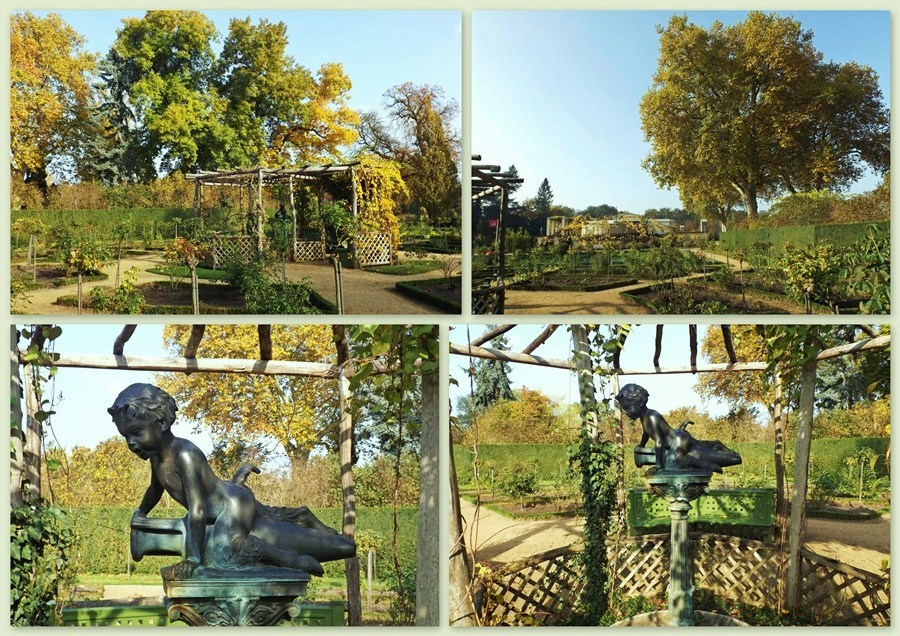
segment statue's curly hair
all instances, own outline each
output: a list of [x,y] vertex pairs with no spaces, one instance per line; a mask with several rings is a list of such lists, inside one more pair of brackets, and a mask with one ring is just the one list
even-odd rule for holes
[[137,417],[154,416],[166,429],[173,424],[176,418],[177,405],[173,397],[155,385],[143,383],[137,383],[129,386],[119,394],[111,407],[107,409],[113,420],[118,425],[122,420],[123,416],[130,415]]
[[641,406],[646,406],[649,397],[649,393],[644,387],[631,383],[623,386],[615,398],[618,403],[624,407],[628,404],[638,404]]

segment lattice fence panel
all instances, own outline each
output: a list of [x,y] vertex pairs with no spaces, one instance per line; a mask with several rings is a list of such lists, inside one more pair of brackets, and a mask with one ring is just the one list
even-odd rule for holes
[[[576,556],[580,550],[574,546],[561,554],[559,550],[532,557],[519,566],[500,571],[502,576],[488,593],[499,602],[488,619],[495,624],[519,625],[534,624],[554,624],[565,620],[574,610],[584,584],[583,566]],[[784,558],[775,547],[758,541],[721,535],[691,534],[695,585],[752,605],[773,607],[782,592]],[[801,607],[828,623],[835,625],[890,625],[890,599],[886,579],[802,550],[801,567]],[[611,540],[607,545],[610,563],[615,563],[614,590],[625,596],[654,596],[664,592],[669,582],[669,535],[658,534],[627,538],[617,546]]]
[[616,592],[626,596],[652,596],[663,593],[668,583],[670,563],[668,545],[668,535],[648,535],[640,537],[631,537],[621,544],[617,552],[615,543],[611,542],[607,544],[608,558],[610,563],[615,563],[615,578],[613,582]]
[[876,575],[853,568],[803,550],[801,554],[801,595],[803,608],[832,625],[863,625],[890,626],[890,597],[886,580]]
[[782,574],[782,559],[773,547],[758,541],[712,535],[695,535],[693,544],[694,578],[696,587],[703,587],[752,605],[768,606],[779,593]]
[[361,267],[381,265],[390,265],[392,261],[392,254],[391,235],[386,233],[361,233],[355,237],[355,242],[357,253],[358,262]]
[[498,602],[492,608],[491,615],[483,618],[491,624],[504,625],[553,625],[565,620],[574,611],[584,583],[583,566],[577,557],[578,551],[558,554],[552,558],[534,563],[512,571],[500,570],[500,579],[488,593]]
[[213,267],[217,268],[230,260],[238,260],[241,262],[245,262],[251,259],[257,252],[257,246],[255,237],[251,236],[215,236],[213,240],[212,248]]
[[317,241],[299,240],[295,242],[295,260],[298,262],[320,260],[325,259],[326,255],[326,247],[324,241]]
[[479,289],[472,290],[472,310],[473,314],[483,315],[490,314],[503,314],[505,295],[505,288],[501,286]]

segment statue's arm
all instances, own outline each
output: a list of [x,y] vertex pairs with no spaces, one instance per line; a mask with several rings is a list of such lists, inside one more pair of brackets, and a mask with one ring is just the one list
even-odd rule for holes
[[187,512],[186,537],[185,545],[186,551],[185,560],[200,564],[202,558],[206,529],[206,512],[207,494],[204,488],[201,463],[205,463],[205,458],[193,452],[185,451],[179,455],[178,467],[184,490]]
[[151,480],[138,508],[135,512],[133,516],[138,517],[144,517],[157,505],[160,500],[164,490],[154,471],[151,471]]

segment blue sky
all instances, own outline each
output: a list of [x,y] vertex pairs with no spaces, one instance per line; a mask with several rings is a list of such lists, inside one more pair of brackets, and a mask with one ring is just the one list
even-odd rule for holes
[[[633,382],[644,386],[650,394],[650,407],[664,413],[679,406],[694,406],[715,416],[726,415],[729,407],[717,400],[706,402],[701,399],[694,389],[696,378],[690,374],[623,376],[622,383]],[[574,373],[561,369],[554,369],[522,364],[511,364],[510,380],[513,388],[525,387],[538,390],[562,404],[577,403],[579,399],[578,388]],[[635,325],[619,360],[623,368],[651,368],[655,344],[655,325]],[[688,325],[665,325],[660,363],[662,367],[689,366]],[[571,357],[571,336],[566,325],[561,325],[547,342],[539,347],[535,354],[548,358],[567,359]],[[452,354],[450,361],[450,376],[458,380],[459,386],[450,386],[451,404],[455,406],[459,397],[471,393],[467,373],[468,358]],[[520,324],[506,334],[511,351],[522,351],[541,331],[544,326]],[[487,330],[484,325],[455,325],[450,334],[450,341],[463,345]],[[708,326],[698,325],[698,337],[701,342]]]
[[[638,108],[641,97],[650,88],[657,65],[659,47],[656,26],[667,24],[671,11],[474,11],[472,19],[472,153],[481,154],[483,162],[506,167],[514,163],[525,182],[518,193],[519,200],[533,196],[544,177],[548,178],[557,204],[578,208],[605,203],[638,214],[649,208],[681,207],[677,190],[660,190],[640,165],[650,149],[643,139]],[[814,33],[814,44],[827,60],[838,62],[854,61],[872,67],[878,74],[886,103],[890,98],[890,12],[818,11],[786,12]],[[687,11],[690,21],[709,27],[716,19],[728,25],[746,18],[746,12]],[[873,189],[880,180],[872,174],[851,189],[857,192]]]
[[[314,72],[325,62],[341,62],[352,83],[350,105],[357,110],[380,110],[384,91],[405,82],[442,86],[447,97],[461,102],[461,24],[459,11],[275,11],[217,10],[203,12],[214,22],[222,38],[227,34],[229,19],[250,17],[255,24],[261,17],[273,22],[283,21],[287,26],[289,42],[287,51],[298,63]],[[123,17],[142,17],[143,11],[66,10],[58,12],[72,27],[86,38],[86,49],[105,54],[115,38]],[[221,38],[216,49],[221,48]]]

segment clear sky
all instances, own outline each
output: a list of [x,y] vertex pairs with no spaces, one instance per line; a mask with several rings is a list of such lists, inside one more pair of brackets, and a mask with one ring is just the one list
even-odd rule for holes
[[[254,24],[261,18],[286,24],[289,42],[287,53],[298,63],[314,72],[325,62],[341,62],[352,83],[350,106],[360,111],[377,110],[382,106],[385,91],[404,82],[442,86],[447,97],[461,102],[461,20],[459,11],[276,11],[216,10],[203,12],[213,21],[222,39],[227,34],[229,19],[250,17]],[[123,17],[142,17],[144,11],[66,10],[57,12],[77,31],[86,37],[86,50],[105,54],[115,39]],[[215,50],[221,50],[221,38]]]
[[[681,207],[677,190],[660,190],[640,164],[650,150],[643,138],[638,108],[641,97],[651,86],[658,60],[659,42],[655,26],[667,24],[671,11],[474,11],[472,19],[472,152],[481,155],[483,162],[507,167],[513,163],[525,181],[517,195],[520,200],[534,195],[543,178],[548,177],[555,203],[579,209],[604,203],[638,214],[649,208]],[[851,61],[870,66],[877,72],[886,104],[890,99],[890,15],[888,11],[785,11],[814,33],[813,43],[826,59],[841,63]],[[690,20],[708,28],[716,19],[727,25],[744,20],[746,11],[687,11]],[[872,190],[880,180],[871,174],[851,189],[855,192]]]
[[[694,389],[696,377],[689,374],[622,376],[621,383],[633,382],[645,387],[650,394],[649,406],[663,413],[680,406],[694,406],[716,417],[728,413],[728,406],[717,400],[706,402],[701,399]],[[579,399],[578,385],[574,373],[561,369],[555,369],[517,363],[511,363],[510,381],[514,389],[525,387],[538,390],[562,404],[577,403]],[[621,354],[620,362],[623,368],[651,368],[655,344],[655,325],[635,325]],[[665,325],[660,361],[660,366],[689,366],[688,325]],[[566,325],[561,325],[545,344],[541,345],[534,354],[548,358],[569,359],[572,351],[571,336]],[[459,382],[459,386],[450,386],[451,405],[455,406],[459,397],[471,393],[467,373],[468,358],[452,354],[450,360],[450,375]],[[544,326],[519,324],[506,334],[511,351],[522,351],[541,331]],[[484,325],[455,325],[450,334],[450,341],[463,345],[487,330]],[[698,325],[698,338],[701,343],[708,326]]]

